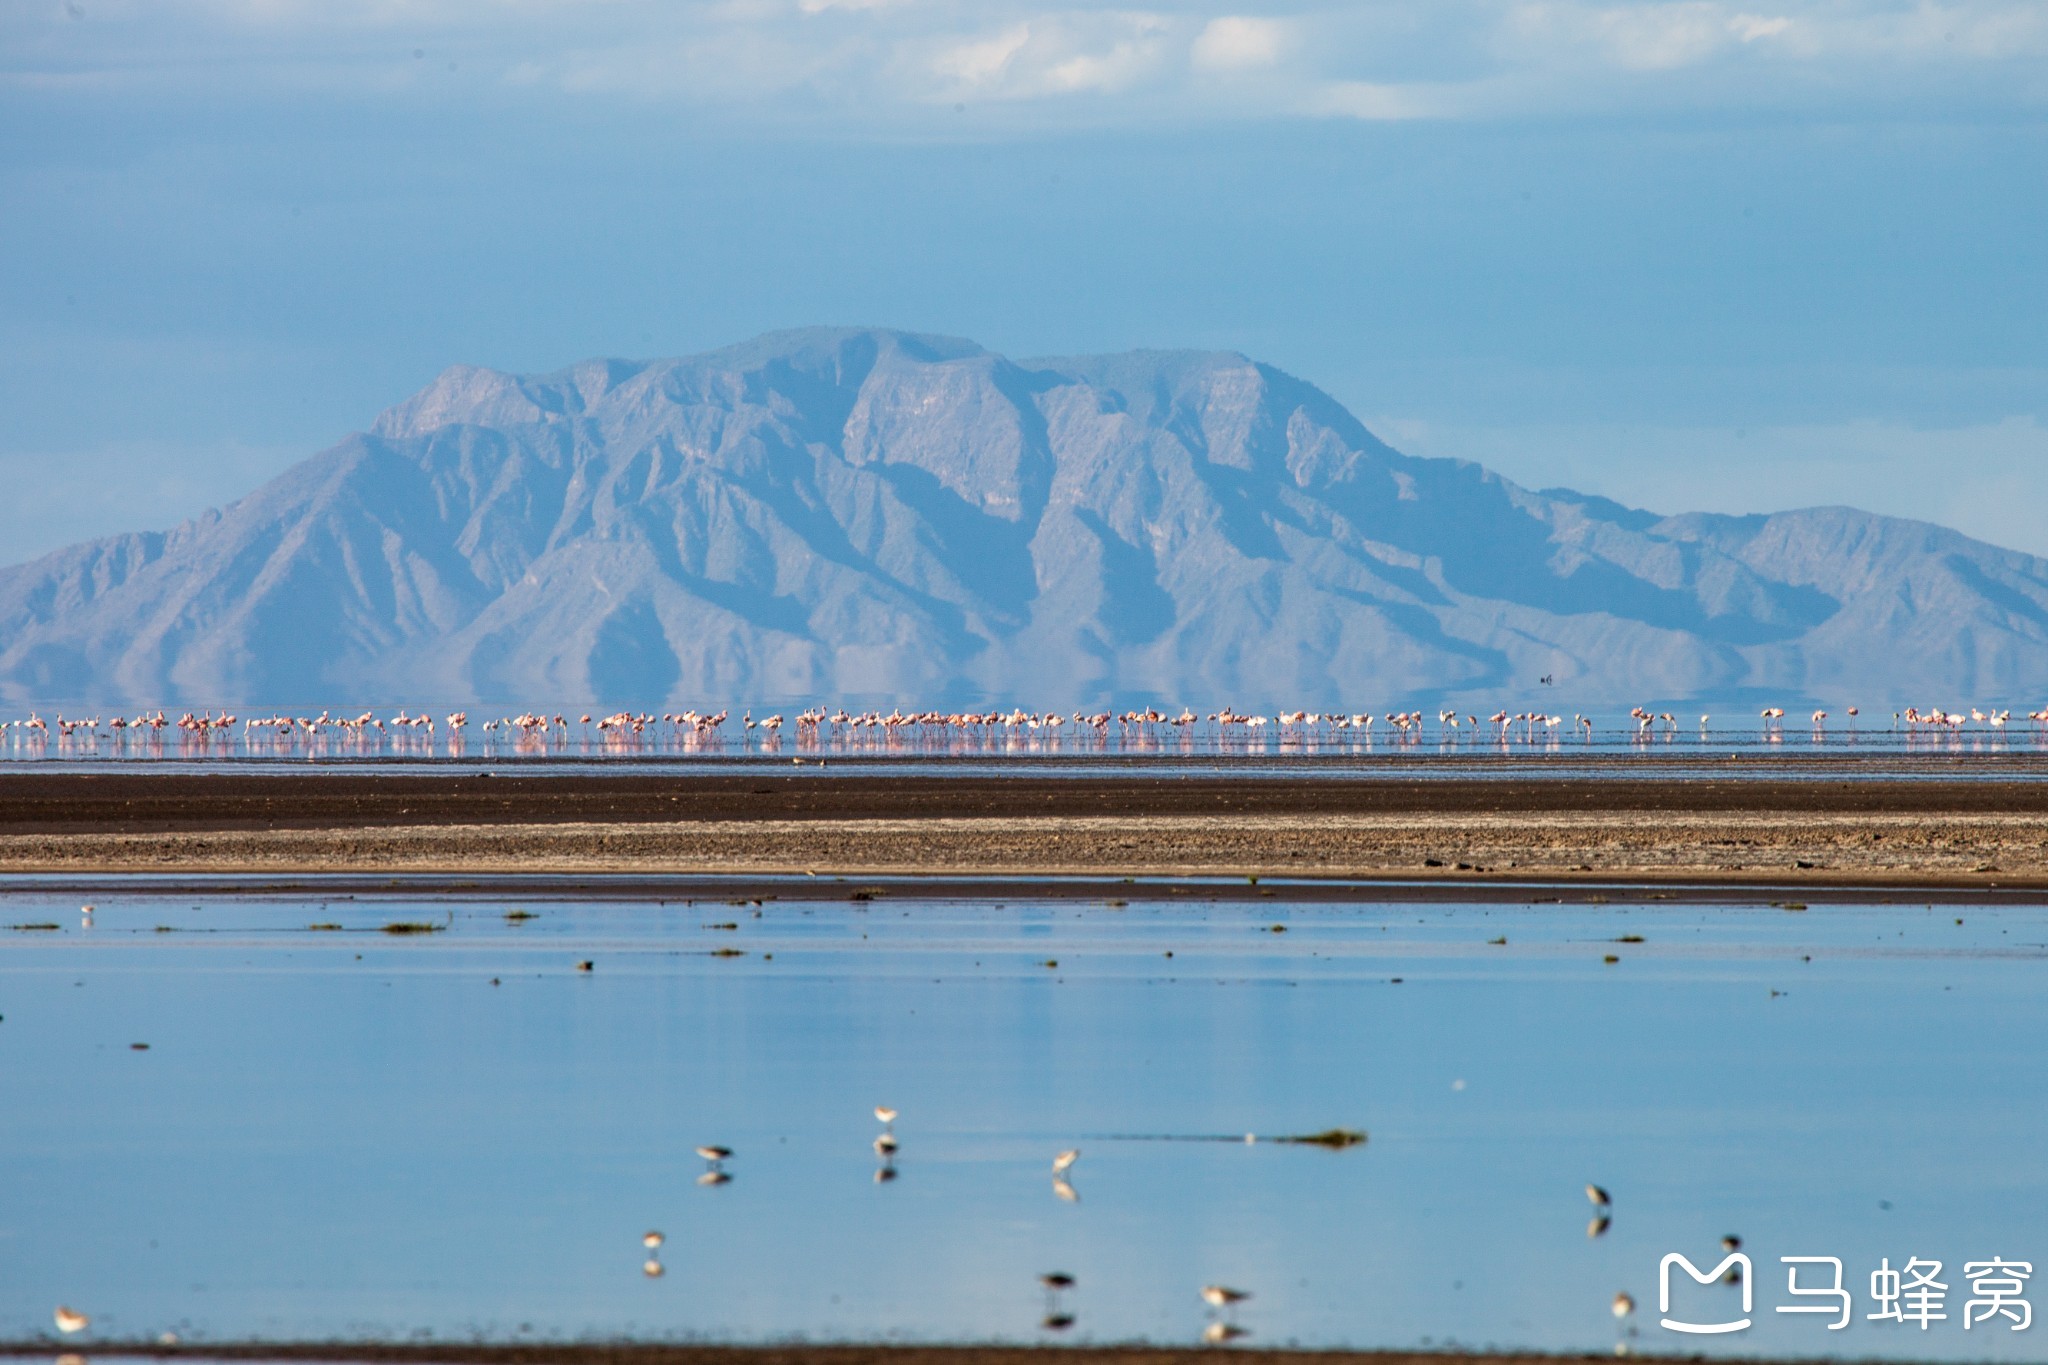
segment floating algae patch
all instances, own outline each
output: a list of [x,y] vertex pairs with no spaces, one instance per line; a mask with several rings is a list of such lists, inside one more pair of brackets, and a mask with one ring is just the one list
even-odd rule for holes
[[1334,1127],[1314,1133],[1262,1136],[1255,1133],[1235,1134],[1108,1134],[1101,1140],[1141,1142],[1260,1144],[1317,1146],[1337,1150],[1364,1145],[1369,1139],[1365,1130]]
[[428,934],[442,931],[446,926],[427,922],[416,922],[396,921],[382,925],[382,932],[393,935]]
[[1335,1150],[1363,1145],[1369,1140],[1366,1131],[1343,1128],[1331,1128],[1312,1134],[1284,1136],[1267,1140],[1274,1142],[1301,1145],[1315,1145]]

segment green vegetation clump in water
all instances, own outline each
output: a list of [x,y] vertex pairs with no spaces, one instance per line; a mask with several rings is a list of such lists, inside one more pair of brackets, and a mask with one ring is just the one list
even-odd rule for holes
[[343,926],[339,923],[327,922],[308,924],[308,930],[318,932],[329,932],[342,930]]
[[1301,1145],[1316,1145],[1334,1149],[1341,1149],[1365,1144],[1369,1138],[1365,1131],[1342,1128],[1331,1128],[1317,1133],[1282,1137],[1272,1140],[1277,1142]]
[[58,931],[61,927],[58,923],[51,922],[18,923],[9,927],[15,930],[20,931]]
[[532,919],[537,918],[539,914],[523,909],[515,909],[505,913],[504,917],[507,921],[516,922],[521,922]]
[[423,934],[439,932],[446,926],[424,922],[401,922],[386,923],[381,930],[388,934],[398,935],[409,934]]

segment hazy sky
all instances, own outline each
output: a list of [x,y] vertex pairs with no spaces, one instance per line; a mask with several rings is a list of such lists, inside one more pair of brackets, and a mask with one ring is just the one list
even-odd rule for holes
[[1567,483],[1658,510],[1757,510],[1833,501],[1944,520],[1987,538],[2048,554],[2048,7],[2039,0],[1721,0],[1054,5],[981,0],[0,0],[0,476],[0,561],[92,534],[170,524],[331,443],[454,362],[548,370],[587,356],[686,354],[784,325],[874,323],[963,334],[1015,356],[1162,345],[1237,348],[1322,384],[1403,449],[1480,459],[1529,484]]

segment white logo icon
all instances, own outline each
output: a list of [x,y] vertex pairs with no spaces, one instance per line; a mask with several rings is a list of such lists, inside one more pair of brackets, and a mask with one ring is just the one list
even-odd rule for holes
[[1666,1329],[1689,1334],[1720,1334],[1743,1330],[1751,1326],[1749,1315],[1753,1306],[1752,1266],[1748,1257],[1740,1252],[1729,1254],[1710,1271],[1702,1272],[1685,1256],[1674,1252],[1663,1257],[1659,1269],[1659,1308],[1662,1315],[1670,1313],[1670,1273],[1674,1265],[1680,1266],[1700,1285],[1710,1285],[1718,1280],[1732,1267],[1739,1269],[1743,1319],[1731,1322],[1704,1324],[1679,1321],[1664,1315],[1659,1324]]

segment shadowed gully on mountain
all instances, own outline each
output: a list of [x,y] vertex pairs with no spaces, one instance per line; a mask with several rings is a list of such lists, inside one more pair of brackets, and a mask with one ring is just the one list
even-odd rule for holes
[[1868,705],[2015,695],[2048,678],[2048,562],[1936,527],[1833,507],[1754,517],[1654,515],[1564,490],[1527,491],[1474,464],[1400,455],[1314,386],[1235,354],[1169,352],[1014,362],[962,340],[877,330],[778,333],[700,357],[652,362],[592,361],[543,377],[457,366],[356,434],[233,504],[174,529],[91,541],[0,572],[0,689],[11,701],[229,705],[395,699],[717,703],[831,697],[1067,705],[1091,699],[1314,704],[1521,695],[1547,674],[1571,700],[1854,690]]

